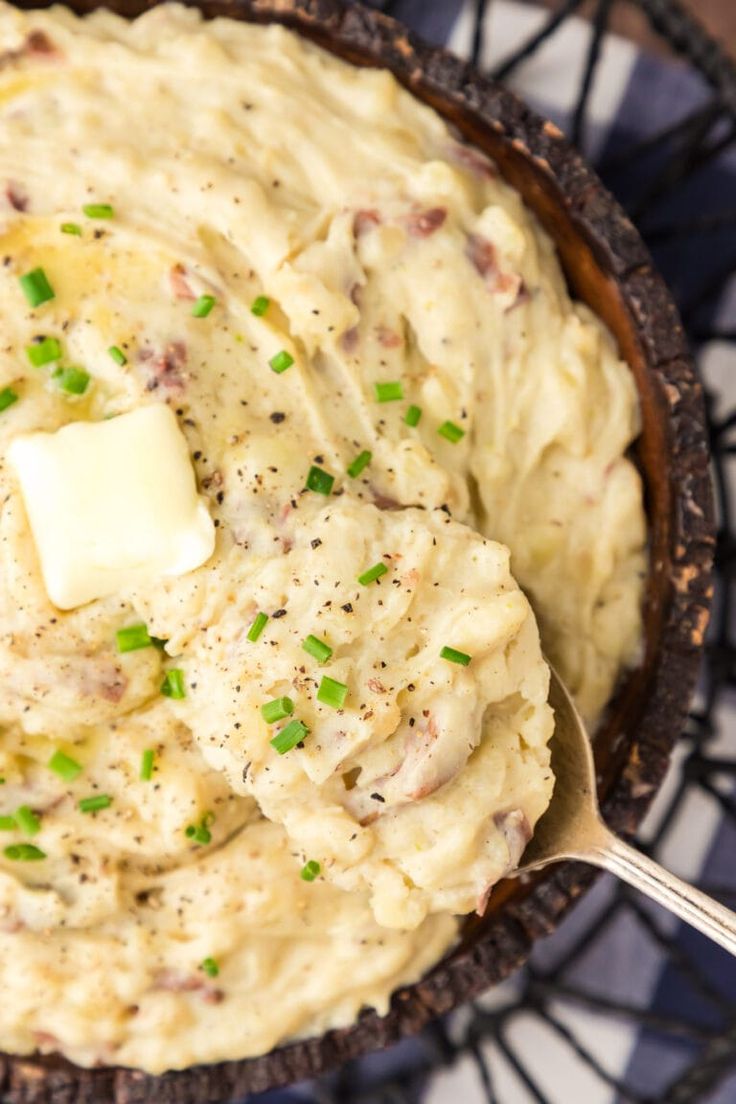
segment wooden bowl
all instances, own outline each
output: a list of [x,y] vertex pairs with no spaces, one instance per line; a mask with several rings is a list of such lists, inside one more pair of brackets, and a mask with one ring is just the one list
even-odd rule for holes
[[[634,226],[579,155],[564,140],[556,127],[536,116],[508,90],[488,80],[451,54],[422,44],[398,22],[360,6],[347,6],[340,0],[202,0],[196,4],[207,17],[224,15],[248,21],[283,23],[356,65],[388,68],[419,99],[431,105],[473,143],[490,155],[554,239],[572,290],[608,324],[635,375],[643,414],[643,432],[635,449],[645,482],[651,558],[646,594],[644,660],[619,689],[596,744],[602,805],[607,821],[619,834],[633,833],[666,771],[671,748],[682,727],[698,667],[708,613],[714,530],[705,418],[700,385],[689,356],[677,311]],[[59,1058],[0,1056],[2,1104],[217,1104],[318,1074],[363,1053],[392,1044],[507,976],[525,961],[536,938],[552,931],[573,901],[590,885],[594,873],[584,865],[567,863],[544,872],[524,886],[512,880],[495,888],[484,917],[467,922],[462,943],[421,981],[396,993],[386,1017],[367,1011],[354,1026],[280,1048],[260,1058],[195,1068],[158,1077],[122,1068],[80,1069]],[[107,0],[106,6],[129,18],[152,6],[143,0]],[[92,0],[71,0],[70,7],[81,13],[99,6]],[[21,8],[46,6],[33,0],[20,0]]]

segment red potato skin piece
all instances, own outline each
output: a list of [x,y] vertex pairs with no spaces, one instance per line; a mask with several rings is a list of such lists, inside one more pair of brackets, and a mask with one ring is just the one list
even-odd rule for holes
[[[520,809],[508,809],[494,814],[493,820],[496,826],[503,834],[509,850],[509,863],[506,875],[518,866],[526,846],[532,836],[532,829],[524,812]],[[496,883],[490,883],[479,896],[476,905],[476,914],[481,917],[484,913],[493,887]]]
[[397,348],[403,345],[403,338],[389,327],[382,325],[378,325],[375,329],[376,338],[381,345],[386,348]]
[[195,974],[181,974],[174,971],[164,971],[156,977],[153,987],[159,990],[173,992],[188,992],[200,994],[204,1003],[211,1004],[220,1004],[224,998],[224,992],[219,988],[211,985],[206,979]]
[[196,297],[188,282],[186,270],[182,264],[176,264],[171,269],[169,275],[169,279],[172,292],[177,299],[193,301]]
[[23,190],[21,186],[11,181],[6,185],[5,194],[9,204],[16,211],[22,213],[28,211],[29,200],[27,195]]
[[374,209],[356,210],[353,220],[353,233],[355,238],[359,238],[381,224],[382,220],[378,211]]
[[25,52],[34,55],[43,55],[48,56],[53,55],[60,56],[59,50],[46,33],[40,30],[34,30],[27,36],[25,47]]
[[150,376],[146,385],[146,390],[151,391],[155,390],[162,386],[169,390],[178,391],[184,390],[185,384],[182,373],[187,361],[187,351],[186,344],[182,341],[173,341],[168,344],[162,355],[156,356],[151,348],[142,350],[139,356],[139,360],[145,363],[150,362]]
[[355,351],[359,343],[359,327],[354,326],[343,332],[340,338],[340,346],[343,352],[349,354]]
[[478,273],[484,280],[489,291],[502,294],[511,291],[517,291],[517,297],[512,306],[519,305],[523,281],[517,273],[503,272],[499,268],[496,249],[491,241],[479,235],[472,234],[468,236],[466,247],[466,255]]
[[496,250],[492,242],[478,235],[472,234],[467,238],[466,255],[480,276],[487,281],[489,277],[495,278],[498,274],[498,268]]
[[437,207],[424,210],[416,210],[411,212],[405,220],[406,228],[411,236],[417,238],[426,238],[440,229],[446,220],[447,212],[445,208]]
[[0,55],[0,69],[26,58],[54,60],[61,58],[62,54],[48,36],[42,30],[34,30],[29,33],[24,43],[20,48],[7,50]]
[[499,176],[494,165],[478,151],[466,146],[459,145],[453,147],[452,156],[454,160],[470,170],[476,176],[482,179],[495,179]]

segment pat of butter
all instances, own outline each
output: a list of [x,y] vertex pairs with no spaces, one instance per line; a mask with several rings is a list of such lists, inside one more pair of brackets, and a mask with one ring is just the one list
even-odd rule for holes
[[204,563],[214,551],[215,529],[204,500],[199,496],[186,442],[170,409],[159,402],[106,421],[72,423],[53,433],[35,433],[15,438],[7,454],[17,474],[49,598],[60,609],[70,609],[134,586],[189,572]]

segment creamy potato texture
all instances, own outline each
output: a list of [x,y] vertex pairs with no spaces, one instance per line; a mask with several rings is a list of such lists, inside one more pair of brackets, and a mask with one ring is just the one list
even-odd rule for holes
[[[23,14],[0,7],[0,322],[0,778],[0,1049],[60,1051],[80,1064],[119,1063],[153,1071],[258,1054],[283,1040],[350,1023],[365,1005],[385,1010],[394,988],[419,978],[455,941],[459,915],[482,907],[492,884],[513,868],[550,796],[548,676],[529,596],[548,651],[593,722],[639,646],[645,530],[640,481],[624,452],[639,430],[635,385],[602,324],[568,295],[551,243],[490,162],[458,142],[441,120],[402,91],[388,73],[353,69],[279,28],[201,22],[194,12],[166,5],[130,25],[104,12],[80,21],[62,9]],[[180,577],[123,577],[115,593],[62,612],[46,594],[19,480],[6,456],[14,439],[78,422],[101,422],[155,403],[167,403],[177,419],[217,534],[213,556]],[[20,279],[39,269],[51,293],[36,295]]]

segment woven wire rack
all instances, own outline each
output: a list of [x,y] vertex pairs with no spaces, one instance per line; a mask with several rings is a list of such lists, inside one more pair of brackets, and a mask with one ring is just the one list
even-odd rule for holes
[[[461,1063],[472,1066],[475,1099],[494,1104],[596,1104],[600,1099],[625,1104],[733,1104],[736,1100],[736,968],[726,955],[675,924],[625,886],[603,877],[563,927],[513,980],[448,1019],[431,1024],[421,1036],[375,1058],[364,1059],[296,1092],[266,1094],[262,1103],[298,1099],[320,1104],[418,1104],[428,1099],[470,1101],[437,1091],[438,1079]],[[676,0],[590,0],[585,6],[592,27],[568,136],[596,162],[586,142],[590,100],[607,32],[624,9],[635,9],[656,37],[656,48],[688,67],[704,88],[698,107],[684,111],[675,99],[668,124],[597,159],[596,169],[637,224],[676,297],[695,352],[703,363],[716,346],[721,365],[732,366],[731,403],[736,396],[736,318],[724,328],[716,323],[716,309],[736,271],[736,191],[697,203],[688,193],[703,172],[736,150],[736,65]],[[736,591],[736,460],[736,408],[714,387],[707,391],[714,478],[719,513],[716,595],[700,686],[686,729],[677,746],[670,775],[637,842],[647,853],[670,859],[683,823],[712,802],[722,818],[720,831],[732,830],[736,858],[736,736],[723,713],[736,705]],[[647,940],[657,971],[666,964],[669,990],[666,1012],[654,1001],[636,1002],[621,993],[601,992],[595,985],[594,956],[621,953],[621,920],[630,940]],[[564,1011],[572,1007],[597,1023],[666,1044],[668,1056],[655,1089],[649,1068],[644,1092],[633,1068],[620,1075],[587,1045],[584,1019],[573,1029]],[[583,0],[556,0],[542,28],[494,67],[490,75],[505,81],[539,49],[550,46],[561,26],[583,8]],[[471,60],[480,64],[493,0],[474,0]],[[736,863],[717,878],[699,884],[707,892],[736,909]],[[423,0],[373,0],[372,6],[411,24]],[[555,1048],[554,1068],[539,1077],[540,1050]],[[573,1065],[590,1089],[571,1092],[565,1083]],[[616,945],[607,945],[617,929]]]

